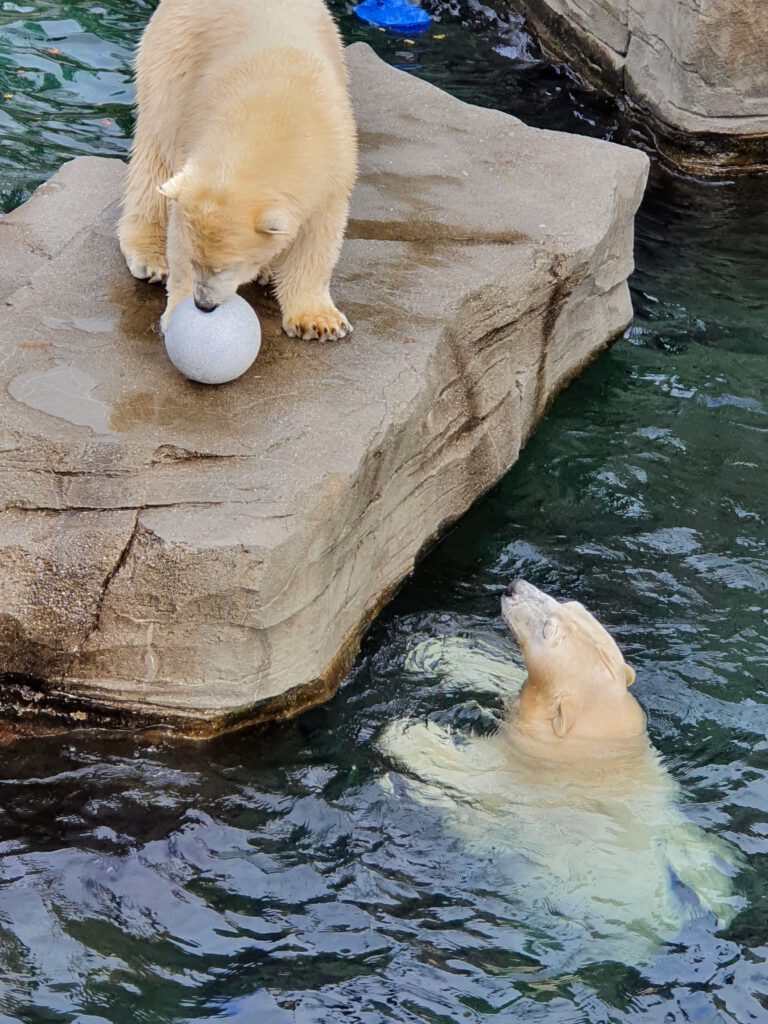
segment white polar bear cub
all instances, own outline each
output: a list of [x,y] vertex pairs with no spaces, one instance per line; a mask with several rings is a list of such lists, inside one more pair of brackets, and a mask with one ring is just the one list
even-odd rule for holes
[[351,329],[346,317],[334,306],[329,290],[347,222],[349,197],[356,177],[357,143],[342,45],[335,23],[321,0],[162,0],[144,33],[137,56],[138,118],[119,231],[120,246],[132,275],[153,282],[167,281],[168,301],[161,323],[164,330],[176,305],[191,293],[199,309],[209,312],[232,296],[241,285],[256,279],[273,279],[286,334],[307,339],[339,339]]
[[[609,634],[578,602],[558,602],[524,581],[515,581],[502,600],[502,616],[519,641],[528,674],[523,685],[510,673],[508,713],[493,736],[460,735],[433,722],[398,721],[386,729],[379,743],[383,751],[407,769],[406,790],[421,803],[436,809],[467,850],[494,865],[529,928],[551,938],[540,950],[542,957],[571,968],[602,959],[642,965],[666,942],[675,940],[686,923],[711,914],[722,927],[738,909],[731,882],[740,858],[735,848],[689,823],[678,808],[678,791],[646,736],[644,713],[628,689],[636,677]],[[453,645],[436,650],[437,662],[448,677],[454,690],[465,668],[477,686],[483,656]],[[500,692],[500,664],[485,656],[492,691]],[[429,652],[408,658],[405,668],[436,662]]]

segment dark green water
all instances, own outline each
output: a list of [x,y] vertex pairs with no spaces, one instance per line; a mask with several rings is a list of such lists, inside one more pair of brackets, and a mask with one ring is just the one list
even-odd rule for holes
[[[582,1022],[760,1022],[768,1020],[768,698],[766,474],[768,407],[768,182],[706,185],[655,171],[637,224],[636,322],[626,337],[562,397],[514,469],[424,563],[368,637],[357,664],[335,701],[294,723],[198,749],[79,735],[4,749],[0,773],[0,1023],[242,1020],[270,1024],[500,1021]],[[470,729],[498,711],[498,702],[479,692],[446,694],[439,676],[405,671],[405,655],[423,637],[492,638],[514,650],[498,617],[498,594],[518,574],[555,594],[578,597],[608,624],[638,671],[636,693],[648,712],[651,736],[687,795],[687,816],[742,849],[747,860],[735,883],[745,906],[724,933],[704,917],[642,969],[602,960],[574,972],[553,969],[521,906],[506,898],[493,863],[470,859],[433,813],[381,787],[389,766],[375,748],[375,735],[395,717],[426,716]],[[0,4],[0,93],[0,187],[8,207],[75,153],[123,154],[130,129],[128,56],[152,5],[139,2],[55,3]],[[501,23],[480,6],[444,5],[440,27],[411,46],[361,28],[337,2],[347,36],[369,38],[381,53],[467,99],[508,110],[533,123],[631,141],[614,109],[538,58],[535,44],[514,18]],[[567,954],[568,933],[553,916],[550,940]]]

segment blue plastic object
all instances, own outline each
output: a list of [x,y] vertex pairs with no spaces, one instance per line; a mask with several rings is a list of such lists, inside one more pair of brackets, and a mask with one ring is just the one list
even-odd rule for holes
[[365,0],[354,8],[355,14],[364,21],[377,27],[394,30],[403,33],[415,34],[426,30],[432,22],[432,16],[408,0]]

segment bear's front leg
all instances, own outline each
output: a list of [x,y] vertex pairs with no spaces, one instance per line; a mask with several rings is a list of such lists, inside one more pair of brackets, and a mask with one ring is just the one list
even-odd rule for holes
[[303,225],[287,252],[281,257],[275,273],[276,292],[282,315],[282,328],[289,336],[312,340],[338,340],[350,333],[352,328],[345,315],[336,308],[330,294],[330,279],[339,256],[348,214],[348,203],[345,199],[331,201],[326,208],[312,215]]
[[169,170],[156,140],[150,139],[142,129],[140,117],[127,174],[126,189],[123,204],[123,213],[118,226],[119,244],[129,270],[135,278],[153,283],[165,282],[169,273],[166,252],[167,200],[156,191],[169,175]]
[[167,283],[167,304],[160,321],[161,330],[165,333],[174,310],[181,301],[193,293],[194,287],[194,276],[192,264],[187,251],[180,216],[175,205],[171,209],[168,222],[168,240],[167,245],[169,268]]

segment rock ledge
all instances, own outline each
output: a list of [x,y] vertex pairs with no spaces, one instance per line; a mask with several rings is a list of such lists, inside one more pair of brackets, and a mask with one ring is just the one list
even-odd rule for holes
[[91,157],[76,159],[0,225],[5,261],[0,290],[8,304],[0,330],[0,376],[7,393],[0,414],[0,658],[6,707],[76,720],[163,725],[195,737],[297,712],[331,695],[355,656],[362,633],[429,544],[507,471],[554,395],[629,323],[631,311],[626,280],[632,268],[633,217],[644,188],[648,161],[640,153],[588,139],[534,130],[501,113],[474,108],[388,66],[360,43],[348,51],[361,133],[362,171],[334,294],[357,326],[352,340],[320,346],[281,337],[273,301],[258,288],[250,296],[262,318],[265,342],[256,365],[242,380],[217,389],[182,380],[166,359],[155,326],[163,301],[158,289],[132,281],[121,262],[113,234],[124,165]]

